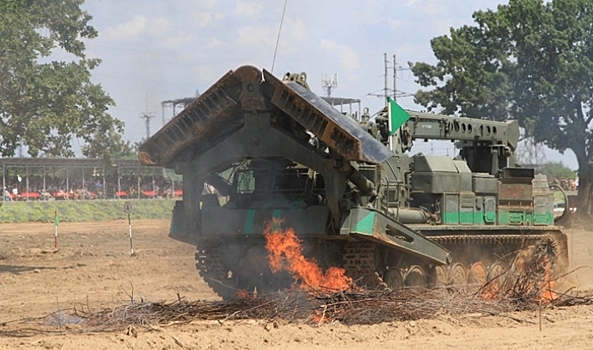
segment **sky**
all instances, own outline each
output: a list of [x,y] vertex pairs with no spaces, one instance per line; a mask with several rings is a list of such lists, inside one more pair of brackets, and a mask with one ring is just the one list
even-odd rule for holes
[[[287,72],[306,72],[311,89],[319,95],[325,95],[321,80],[337,74],[337,86],[332,91],[332,96],[356,98],[373,113],[383,107],[384,99],[374,95],[382,95],[384,87],[384,54],[388,53],[389,67],[394,67],[392,55],[396,55],[398,103],[408,109],[421,110],[410,95],[420,89],[408,68],[408,62],[436,63],[430,45],[431,38],[448,34],[450,29],[473,23],[472,12],[495,8],[506,1],[486,0],[464,0],[336,1],[286,0],[286,9],[279,36],[279,30],[285,2],[281,0],[199,0],[170,0],[166,1],[144,0],[88,0],[82,7],[94,17],[90,23],[100,33],[97,38],[86,41],[87,56],[102,59],[101,65],[92,72],[92,81],[101,85],[117,104],[109,110],[113,116],[125,122],[125,139],[135,142],[146,136],[146,127],[141,115],[147,113],[155,115],[150,124],[150,135],[163,126],[162,101],[193,96],[207,89],[228,71],[246,64],[264,68],[281,77]],[[414,148],[427,154],[455,155],[451,144],[429,143]],[[576,159],[570,150],[563,155],[547,149],[545,153],[547,161],[561,161],[572,169],[577,169]],[[165,108],[165,121],[173,116],[172,109]],[[389,89],[393,88],[393,71],[389,69]],[[275,62],[274,55],[277,39],[278,43]]]

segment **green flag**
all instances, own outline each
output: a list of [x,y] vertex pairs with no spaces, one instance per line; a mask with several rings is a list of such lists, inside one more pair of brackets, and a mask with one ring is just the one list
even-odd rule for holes
[[57,211],[56,209],[55,213],[54,222],[55,226],[58,226],[59,225],[59,221]]
[[397,102],[390,97],[387,97],[388,103],[388,127],[390,136],[394,135],[397,130],[412,116],[409,113],[396,103]]

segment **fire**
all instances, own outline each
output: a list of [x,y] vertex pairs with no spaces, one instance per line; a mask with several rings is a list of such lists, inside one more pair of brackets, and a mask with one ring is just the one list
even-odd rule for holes
[[496,300],[500,298],[500,286],[498,282],[494,280],[488,283],[481,291],[481,298],[488,301],[492,300]]
[[551,265],[548,260],[549,259],[544,259],[543,265],[544,269],[543,282],[543,286],[541,292],[540,298],[542,302],[545,301],[547,302],[555,300],[557,298],[557,294],[552,289],[555,285],[555,280],[551,279],[552,271]]
[[236,293],[237,300],[238,299],[250,299],[254,297],[248,292],[244,290],[238,290]]
[[311,318],[313,322],[319,324],[326,322],[330,320],[325,316],[325,314],[318,311],[315,311],[315,314],[312,315]]
[[272,222],[268,223],[264,231],[264,236],[266,240],[266,249],[269,253],[268,258],[272,272],[277,272],[283,270],[290,272],[295,280],[301,281],[301,287],[305,289],[316,289],[339,290],[351,289],[352,279],[346,276],[343,268],[331,267],[325,272],[317,265],[316,261],[305,258],[302,252],[301,240],[296,235],[292,228],[281,229],[281,225],[283,221],[278,219],[273,219]]
[[521,298],[527,297],[532,298],[542,303],[553,302],[559,295],[553,290],[556,286],[556,281],[553,277],[553,259],[544,255],[535,256],[531,255],[532,251],[523,251],[518,254],[510,269],[503,274],[494,277],[494,279],[489,281],[481,288],[480,293],[483,300],[496,300],[502,297]]

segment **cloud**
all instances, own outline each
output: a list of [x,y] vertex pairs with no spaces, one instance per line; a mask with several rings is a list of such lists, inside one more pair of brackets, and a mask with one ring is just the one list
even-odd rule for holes
[[158,18],[150,20],[143,16],[139,15],[135,15],[132,20],[119,24],[114,27],[108,27],[104,32],[103,39],[108,40],[133,40],[144,34],[147,34],[151,36],[157,36],[167,32],[170,28],[170,23],[168,19],[162,18]]
[[238,38],[237,37],[238,44],[246,46],[267,47],[274,44],[275,42],[276,29],[268,27],[263,27],[245,26],[247,27],[242,27],[237,30]]
[[213,12],[197,11],[191,14],[191,18],[194,20],[193,24],[198,26],[200,27],[204,27],[208,25],[212,20],[212,18]]
[[262,4],[258,2],[248,2],[240,0],[237,0],[235,10],[235,14],[239,17],[243,17],[258,18],[262,15],[264,8]]
[[288,33],[288,37],[292,40],[302,40],[307,38],[307,27],[301,19],[287,19],[286,28]]
[[220,40],[218,38],[212,37],[209,42],[209,43],[205,45],[205,47],[210,48],[214,48],[222,46],[224,43]]
[[191,26],[196,26],[202,28],[206,27],[211,26],[216,22],[224,20],[226,17],[225,13],[221,12],[203,11],[196,11],[189,14],[190,19],[192,20]]
[[180,48],[194,41],[194,35],[193,35],[186,33],[177,33],[176,35],[169,37],[162,42],[160,43],[159,47],[162,48],[172,49],[175,48]]
[[208,65],[197,65],[192,68],[192,70],[199,81],[209,81],[213,82],[219,79],[220,77],[219,75],[215,73],[215,71],[212,66]]
[[353,49],[346,45],[338,44],[326,39],[322,39],[320,43],[321,48],[332,56],[336,56],[336,60],[339,62],[343,69],[348,70],[354,70],[360,67],[358,55],[356,53]]
[[133,39],[143,33],[146,27],[147,20],[144,16],[136,15],[132,20],[124,23],[121,23],[114,27],[109,27],[104,31],[103,39],[112,40]]
[[147,20],[145,33],[151,36],[156,36],[161,35],[165,33],[171,28],[171,24],[169,20],[164,18],[156,18],[148,21]]

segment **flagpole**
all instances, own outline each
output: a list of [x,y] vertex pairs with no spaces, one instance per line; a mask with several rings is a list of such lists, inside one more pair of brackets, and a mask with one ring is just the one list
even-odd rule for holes
[[388,124],[388,145],[390,150],[394,152],[393,145],[393,139],[394,135],[392,133],[392,107],[388,97],[386,97],[387,108]]

